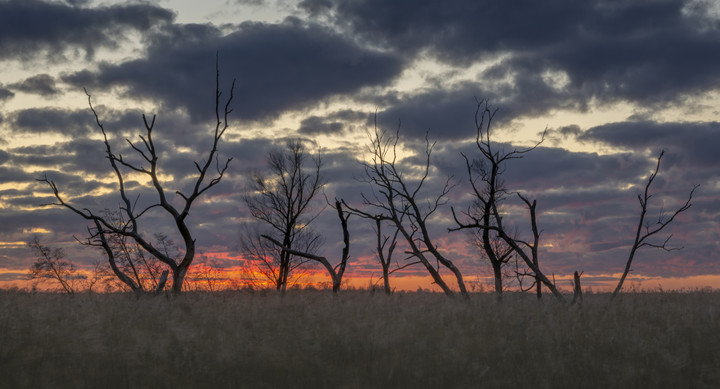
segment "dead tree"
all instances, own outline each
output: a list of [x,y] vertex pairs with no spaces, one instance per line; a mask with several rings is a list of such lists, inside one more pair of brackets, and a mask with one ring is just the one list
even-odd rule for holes
[[580,278],[583,272],[579,273],[575,270],[573,277],[573,298],[571,303],[572,305],[576,304],[581,307],[583,301],[583,297],[581,283]]
[[344,245],[342,251],[341,259],[336,266],[332,266],[327,258],[310,253],[297,250],[285,246],[277,240],[267,235],[262,235],[262,237],[290,254],[319,262],[324,266],[331,278],[332,282],[332,291],[336,296],[341,286],[343,276],[346,269],[349,256],[350,239],[347,221],[351,214],[343,211],[341,202],[336,199],[334,208],[336,209],[340,221],[343,234],[343,239]]
[[[493,209],[500,207],[507,194],[501,175],[504,170],[504,163],[511,159],[521,158],[523,154],[533,149],[507,151],[495,150],[490,138],[492,121],[498,109],[491,110],[486,101],[480,102],[478,100],[475,115],[476,139],[475,143],[482,158],[471,159],[463,153],[462,155],[465,160],[467,172],[474,196],[474,203],[467,213],[482,221],[483,225],[495,225],[493,215]],[[503,292],[502,268],[509,260],[513,251],[499,236],[498,232],[487,228],[479,228],[471,230],[474,245],[482,249],[493,270],[495,290],[500,299]]]
[[[529,212],[531,229],[533,236],[532,241],[524,241],[511,234],[503,222],[500,210],[501,204],[510,193],[505,187],[501,177],[505,170],[505,164],[514,159],[519,159],[542,144],[545,135],[534,145],[529,148],[505,150],[496,146],[491,139],[492,120],[498,109],[491,110],[487,100],[478,101],[475,115],[476,137],[476,146],[480,154],[479,158],[471,159],[463,153],[475,203],[463,213],[467,221],[461,221],[452,207],[451,209],[457,227],[448,229],[452,231],[471,229],[478,238],[478,242],[493,267],[496,293],[501,297],[502,291],[502,267],[510,258],[512,254],[519,256],[534,273],[537,295],[541,297],[541,285],[545,284],[558,300],[564,301],[564,298],[554,285],[541,271],[539,265],[538,252],[540,232],[537,225],[536,200],[531,201],[524,195],[516,193],[517,197],[525,204]],[[505,244],[497,244],[498,237]]]
[[648,204],[651,197],[650,188],[659,171],[661,160],[664,155],[664,149],[658,157],[656,166],[654,170],[650,175],[646,184],[642,195],[638,195],[638,200],[640,204],[641,210],[634,241],[629,254],[624,271],[612,295],[613,300],[620,291],[627,276],[631,268],[632,262],[637,251],[643,247],[652,247],[668,251],[678,250],[683,247],[671,247],[668,243],[672,236],[671,234],[661,243],[654,243],[647,240],[659,232],[673,222],[676,216],[690,208],[692,199],[695,191],[700,185],[695,185],[690,191],[686,202],[678,208],[668,217],[666,213],[661,212],[654,224],[646,223],[645,219],[648,208]]
[[396,227],[409,246],[408,254],[416,258],[425,267],[435,283],[450,297],[455,294],[440,273],[441,268],[448,269],[454,276],[461,294],[465,298],[469,297],[461,272],[452,261],[446,258],[433,243],[427,224],[428,220],[439,208],[447,202],[447,195],[454,186],[451,182],[452,177],[448,177],[440,193],[432,198],[421,198],[421,192],[430,175],[430,161],[434,143],[430,143],[427,134],[425,138],[424,164],[420,169],[419,176],[412,180],[401,171],[397,153],[400,127],[400,123],[395,133],[391,134],[380,130],[375,125],[374,133],[370,134],[370,162],[362,162],[365,172],[364,182],[369,183],[371,194],[362,193],[363,204],[374,211],[367,211],[342,203],[351,211],[369,219],[378,218],[388,221]]
[[45,280],[57,282],[65,293],[72,295],[76,293],[75,281],[78,279],[79,275],[73,263],[65,258],[65,252],[60,248],[52,248],[41,243],[40,238],[36,236],[31,241],[27,243],[28,247],[32,249],[35,254],[36,258],[34,262],[29,269],[28,278],[41,281]]
[[[243,199],[251,214],[269,232],[259,232],[257,236],[251,236],[244,238],[241,244],[245,253],[260,260],[267,276],[271,279],[277,290],[285,293],[291,271],[299,265],[298,257],[290,252],[293,250],[313,254],[319,245],[321,236],[311,230],[308,225],[320,214],[312,210],[313,201],[324,185],[321,169],[322,162],[319,156],[313,159],[313,166],[310,170],[305,166],[307,158],[303,144],[300,140],[287,141],[285,150],[273,150],[268,153],[267,166],[269,174],[265,175],[257,173],[252,176],[249,189]],[[280,242],[279,251],[276,256],[267,256],[273,253],[259,239],[261,235],[268,235]]]
[[[107,239],[107,235],[117,234],[130,237],[145,250],[171,269],[173,282],[172,289],[175,294],[181,293],[185,277],[193,261],[196,251],[196,242],[187,223],[187,218],[194,202],[203,194],[221,181],[232,159],[231,157],[221,163],[218,156],[218,145],[228,126],[228,116],[232,111],[229,107],[233,97],[235,81],[231,85],[230,94],[223,107],[220,102],[219,75],[216,57],[216,79],[215,106],[216,122],[211,146],[203,163],[193,162],[197,171],[192,189],[188,194],[178,190],[174,193],[180,197],[181,207],[176,207],[168,196],[167,190],[159,177],[159,154],[153,139],[153,132],[156,115],[149,122],[144,114],[145,135],[139,135],[141,142],[126,141],[138,156],[140,162],[132,162],[119,154],[115,154],[108,139],[108,134],[95,109],[92,104],[91,95],[86,91],[88,102],[104,140],[105,154],[116,177],[121,203],[120,209],[126,221],[122,226],[118,227],[105,217],[90,210],[70,203],[63,198],[56,183],[46,177],[38,180],[47,184],[52,191],[57,201],[46,205],[61,206],[67,208],[91,222],[96,230],[92,235],[100,241]],[[157,208],[162,209],[171,219],[175,229],[182,238],[183,256],[177,261],[152,244],[139,227],[143,216]],[[139,210],[127,191],[125,181],[128,172],[146,176],[150,180],[157,199],[154,203]],[[216,171],[213,175],[212,166]]]
[[[89,237],[84,241],[77,240],[82,244],[88,246],[98,247],[103,251],[111,270],[115,277],[138,296],[145,293],[158,294],[164,289],[169,270],[163,270],[164,264],[154,257],[149,257],[144,249],[136,242],[124,234],[106,233],[99,221],[95,220],[93,228],[87,227]],[[124,228],[128,226],[123,217],[123,212],[106,210],[103,218],[117,228]],[[162,234],[155,234],[157,247],[168,257],[176,258],[170,255],[165,244],[167,240]]]
[[384,235],[382,232],[382,227],[383,221],[381,217],[375,217],[374,220],[376,225],[375,230],[377,238],[377,244],[376,249],[378,260],[381,265],[383,281],[384,291],[387,295],[392,294],[389,278],[390,274],[395,270],[390,271],[390,267],[392,262],[394,252],[397,245],[397,240],[399,232],[399,229],[395,228],[392,237]]

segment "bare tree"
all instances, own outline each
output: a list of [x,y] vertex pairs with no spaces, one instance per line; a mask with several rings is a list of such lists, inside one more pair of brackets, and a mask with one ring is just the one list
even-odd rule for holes
[[42,244],[39,237],[35,236],[32,240],[27,243],[28,247],[34,251],[36,257],[34,262],[29,269],[28,278],[43,281],[45,280],[57,282],[65,293],[72,295],[76,293],[77,289],[76,282],[81,275],[77,271],[73,263],[65,258],[65,252],[60,248],[52,248]]
[[538,297],[541,297],[541,285],[545,284],[558,300],[564,301],[564,298],[554,285],[542,272],[539,265],[538,251],[540,234],[537,223],[536,200],[530,201],[528,197],[519,193],[515,193],[528,209],[532,234],[532,241],[521,240],[504,225],[501,213],[501,204],[511,192],[506,189],[501,178],[506,169],[505,164],[511,160],[519,159],[542,144],[545,135],[533,146],[521,149],[514,148],[508,151],[494,144],[491,139],[492,121],[497,111],[490,108],[487,100],[478,101],[475,115],[476,137],[476,146],[480,154],[479,158],[471,159],[463,153],[475,203],[464,212],[467,221],[460,221],[454,209],[451,210],[457,227],[448,229],[452,231],[467,229],[472,230],[478,244],[483,250],[492,265],[495,279],[495,289],[499,298],[502,294],[502,267],[513,255],[517,255],[533,273]]
[[[257,231],[255,235],[244,237],[241,242],[242,249],[247,255],[260,261],[265,273],[273,282],[277,290],[285,293],[291,271],[301,265],[305,257],[294,255],[291,250],[312,254],[318,249],[322,237],[310,229],[309,225],[320,213],[312,208],[315,198],[324,185],[321,169],[322,163],[320,157],[312,158],[312,168],[306,167],[307,157],[303,143],[299,140],[287,141],[285,150],[279,149],[269,151],[267,161],[268,175],[256,173],[252,176],[249,189],[244,200],[251,214],[268,232]],[[275,249],[260,239],[260,235],[267,235],[280,242]]]
[[573,298],[571,304],[581,306],[583,301],[583,297],[581,283],[580,278],[583,272],[578,273],[578,271],[575,271],[573,277]]
[[[164,288],[169,270],[165,269],[164,263],[151,256],[135,241],[123,234],[105,232],[99,222],[95,220],[95,228],[88,227],[89,236],[84,242],[78,240],[82,245],[98,247],[103,251],[113,275],[126,287],[139,295],[153,290],[156,295]],[[117,211],[104,210],[104,218],[117,228],[123,228],[127,226],[121,210]],[[167,249],[168,238],[162,234],[155,233],[155,246],[162,249],[163,253],[174,259],[178,256],[171,256]]]
[[[177,207],[173,204],[159,178],[159,154],[153,139],[153,132],[156,116],[149,121],[142,115],[146,133],[139,136],[141,143],[125,139],[141,162],[132,162],[119,154],[115,154],[108,139],[108,134],[92,104],[91,95],[86,91],[89,105],[104,139],[105,153],[117,180],[121,203],[120,209],[126,221],[119,227],[105,217],[90,210],[70,203],[62,197],[56,183],[46,177],[38,180],[47,184],[52,191],[57,201],[48,205],[63,206],[93,223],[91,237],[101,243],[107,240],[107,236],[113,234],[123,235],[131,238],[146,251],[172,269],[173,293],[181,293],[185,277],[194,259],[196,251],[196,242],[188,225],[187,220],[191,207],[200,196],[221,181],[232,159],[231,157],[221,163],[218,156],[218,145],[228,126],[228,116],[232,111],[229,107],[233,97],[235,81],[231,85],[230,94],[223,107],[220,102],[219,75],[216,57],[216,83],[215,104],[216,122],[211,145],[204,162],[193,162],[197,171],[194,183],[190,192],[175,191],[182,206]],[[155,208],[162,209],[171,219],[175,229],[182,238],[183,256],[179,261],[167,255],[152,244],[150,239],[140,230],[141,218]],[[128,172],[145,176],[151,181],[157,200],[143,209],[136,209],[136,203],[130,199],[125,183]],[[212,166],[216,171],[214,175],[211,170]],[[128,284],[127,280],[122,281]]]
[[637,251],[643,247],[653,247],[668,251],[678,250],[683,247],[673,247],[668,244],[672,236],[671,234],[661,243],[654,243],[647,240],[661,231],[675,220],[676,216],[690,208],[692,199],[695,191],[700,185],[695,185],[690,191],[686,202],[669,215],[661,211],[655,223],[651,224],[646,222],[645,218],[648,208],[649,201],[652,196],[650,193],[650,188],[659,171],[661,160],[664,155],[664,149],[658,157],[656,166],[654,170],[650,175],[646,184],[642,195],[638,195],[638,199],[641,209],[640,215],[634,241],[629,254],[624,271],[612,295],[612,300],[619,293],[628,274],[631,268],[632,262]]
[[343,211],[341,202],[336,199],[334,208],[336,209],[340,221],[343,234],[343,242],[344,244],[340,261],[336,266],[332,266],[326,257],[315,255],[310,253],[292,249],[292,248],[283,246],[282,243],[267,235],[261,235],[266,239],[283,250],[293,255],[309,259],[320,263],[324,266],[331,278],[332,282],[332,290],[334,294],[337,294],[340,288],[349,257],[349,253],[350,241],[347,221],[351,214]]
[[[377,242],[376,250],[378,260],[381,266],[384,291],[387,295],[392,294],[389,278],[390,274],[395,270],[390,271],[393,255],[397,245],[397,241],[400,230],[395,228],[392,236],[386,235],[383,234],[382,229],[383,221],[381,217],[374,217]],[[408,265],[417,264],[419,262],[414,262]]]
[[40,282],[46,281],[57,282],[64,292],[72,295],[78,292],[83,291],[92,292],[95,287],[99,285],[106,284],[109,278],[106,269],[99,260],[92,264],[92,270],[86,271],[78,270],[73,262],[65,257],[65,252],[60,248],[53,248],[43,244],[38,236],[34,236],[32,240],[27,243],[34,253],[36,257],[28,272],[28,279]]
[[[493,208],[499,208],[507,195],[507,191],[501,178],[505,168],[504,163],[511,159],[520,158],[525,153],[533,149],[521,150],[513,150],[509,153],[502,150],[495,150],[491,141],[491,125],[497,109],[491,110],[486,100],[478,101],[475,115],[476,137],[476,145],[482,157],[471,160],[466,154],[462,154],[465,160],[467,172],[474,196],[474,203],[467,213],[475,219],[481,220],[484,226],[496,225],[493,216]],[[484,255],[489,261],[493,270],[495,289],[499,299],[503,294],[502,267],[510,260],[513,250],[500,236],[498,231],[487,228],[471,229],[472,244],[484,251]]]
[[448,177],[439,194],[433,197],[423,198],[423,187],[430,176],[430,161],[434,143],[430,143],[427,134],[425,139],[424,164],[420,170],[419,177],[409,178],[401,171],[397,153],[400,125],[394,134],[382,131],[375,126],[374,133],[370,134],[370,162],[362,162],[365,172],[365,182],[369,184],[371,192],[362,194],[363,204],[375,211],[366,211],[344,204],[348,209],[369,219],[379,218],[394,224],[409,246],[408,253],[424,265],[436,284],[448,295],[453,296],[453,291],[440,273],[441,268],[448,269],[454,276],[461,294],[465,298],[469,297],[461,272],[452,261],[446,258],[433,243],[427,224],[428,220],[443,205],[447,202],[447,195],[454,186],[451,181],[453,177]]

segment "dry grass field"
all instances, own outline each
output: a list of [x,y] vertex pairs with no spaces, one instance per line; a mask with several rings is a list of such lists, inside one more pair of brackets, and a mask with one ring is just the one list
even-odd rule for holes
[[561,305],[551,300],[539,302],[530,295],[509,295],[499,304],[492,295],[475,295],[471,301],[454,300],[435,293],[405,293],[388,296],[362,291],[348,291],[335,298],[327,291],[293,291],[282,297],[268,291],[248,292],[188,293],[179,297],[141,298],[120,294],[64,295],[0,290],[0,386],[4,388],[356,388],[524,388],[651,388],[720,388],[720,292],[628,293],[610,305],[608,294],[588,294],[582,307]]

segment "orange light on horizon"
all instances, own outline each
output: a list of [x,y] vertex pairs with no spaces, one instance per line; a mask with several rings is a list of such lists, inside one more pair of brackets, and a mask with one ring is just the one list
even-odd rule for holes
[[[274,289],[274,283],[258,271],[239,265],[222,268],[213,266],[212,260],[231,260],[241,264],[243,259],[228,252],[203,253],[204,260],[196,260],[186,278],[187,290],[215,290],[248,288],[259,289]],[[703,275],[683,277],[660,277],[632,274],[626,280],[623,291],[644,290],[693,290],[706,288],[720,289],[720,275]],[[434,292],[442,292],[429,275],[423,275],[421,271],[417,271],[412,274],[395,274],[390,277],[390,288],[396,291],[411,291],[424,290]],[[353,274],[351,267],[343,279],[342,288],[383,290],[383,281],[378,271],[372,272],[363,267]],[[288,288],[310,288],[327,289],[331,288],[331,278],[323,268],[309,268],[297,273],[298,277]],[[614,291],[621,274],[594,274],[584,273],[581,278],[583,290],[602,293]],[[30,289],[37,281],[26,280],[27,271],[0,268],[0,288],[5,289],[13,288]],[[492,276],[466,276],[465,280],[467,289],[472,292],[494,292]],[[572,275],[554,277],[560,291],[571,293],[572,289]],[[79,273],[90,278],[92,273],[86,269],[78,269]],[[447,278],[448,284],[457,291],[457,286],[452,279]],[[513,287],[506,281],[506,287],[508,291],[518,290]]]

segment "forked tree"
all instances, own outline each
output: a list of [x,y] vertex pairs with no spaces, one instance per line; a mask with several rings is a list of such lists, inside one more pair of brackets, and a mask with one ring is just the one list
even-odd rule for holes
[[640,248],[647,247],[652,247],[668,251],[678,250],[682,248],[668,245],[672,235],[669,235],[664,241],[657,243],[648,240],[656,234],[660,232],[673,222],[678,215],[691,207],[691,202],[695,191],[700,185],[695,185],[690,191],[686,202],[670,214],[660,212],[654,224],[649,223],[645,221],[648,205],[651,198],[650,189],[660,169],[661,160],[664,155],[664,149],[658,157],[655,169],[651,173],[646,184],[642,195],[638,195],[638,200],[641,208],[640,215],[635,235],[623,273],[612,295],[613,300],[620,291],[629,272],[636,253]]
[[382,229],[383,225],[383,221],[381,217],[373,217],[375,224],[374,230],[376,234],[376,251],[378,260],[381,266],[382,272],[383,285],[385,294],[392,294],[392,290],[389,277],[393,272],[420,263],[416,261],[398,267],[392,270],[390,268],[393,261],[393,255],[397,246],[399,231],[396,227],[392,236],[383,234]]
[[[320,213],[312,207],[325,182],[321,173],[322,162],[320,157],[312,158],[312,166],[307,166],[308,156],[301,140],[292,140],[287,142],[284,149],[271,150],[268,154],[266,172],[257,172],[252,175],[248,191],[244,197],[244,201],[253,217],[259,222],[259,229],[241,238],[241,246],[246,255],[252,258],[260,265],[259,270],[273,283],[277,290],[285,293],[291,272],[301,264],[306,257],[294,255],[293,250],[314,255],[321,241],[321,236],[310,229],[310,224]],[[271,237],[281,244],[269,245],[263,241],[262,234]]]
[[[115,234],[129,237],[150,254],[168,266],[172,272],[172,289],[175,294],[181,293],[185,277],[193,262],[196,252],[196,241],[189,227],[187,218],[193,205],[198,198],[220,182],[233,158],[229,158],[221,162],[218,155],[218,145],[228,126],[228,116],[233,110],[229,108],[233,97],[235,79],[231,85],[229,96],[223,105],[220,100],[219,72],[216,59],[215,111],[216,121],[210,148],[203,162],[193,162],[196,170],[192,188],[189,192],[175,191],[180,206],[175,205],[159,175],[160,154],[153,139],[156,114],[149,122],[144,114],[145,135],[139,135],[140,142],[126,141],[136,154],[138,161],[132,161],[120,154],[115,154],[108,138],[108,133],[92,103],[91,96],[87,91],[88,103],[104,141],[105,154],[117,181],[117,188],[120,198],[120,209],[124,222],[118,225],[102,214],[73,203],[62,196],[56,183],[46,176],[38,180],[48,185],[56,199],[56,203],[44,204],[64,207],[92,222],[90,241],[109,250],[109,237]],[[146,230],[140,228],[146,214],[158,207],[169,217],[174,228],[182,239],[182,256],[177,260],[154,245]],[[126,186],[126,178],[131,173],[146,176],[151,182],[149,190],[155,194],[156,200],[141,209],[136,209],[136,202],[132,200]],[[111,262],[111,266],[116,276],[129,286],[135,282]]]
[[332,291],[336,296],[342,284],[342,279],[346,269],[349,256],[350,240],[348,226],[348,219],[351,214],[344,211],[342,207],[342,203],[336,199],[334,207],[340,220],[343,237],[343,241],[344,245],[342,251],[340,261],[334,267],[326,257],[317,255],[283,246],[282,243],[268,235],[262,235],[261,237],[269,241],[282,250],[292,255],[319,262],[326,270],[332,281]]
[[424,160],[416,177],[411,173],[403,173],[398,155],[400,124],[394,134],[381,130],[376,126],[370,136],[370,161],[362,163],[365,173],[363,181],[369,184],[370,192],[361,194],[363,204],[368,211],[342,203],[350,210],[369,219],[387,220],[397,228],[409,247],[408,254],[416,258],[425,267],[435,283],[448,295],[453,296],[455,293],[440,273],[442,268],[449,270],[455,278],[459,290],[464,299],[469,297],[461,272],[452,261],[446,258],[433,242],[428,226],[428,222],[441,206],[447,203],[447,195],[454,186],[451,181],[453,177],[448,177],[439,193],[433,196],[426,196],[424,187],[430,177],[431,156],[434,145],[425,136]]
[[479,156],[471,158],[463,154],[466,164],[466,169],[471,186],[474,203],[463,213],[466,220],[461,221],[453,208],[452,213],[457,226],[448,230],[452,231],[471,230],[478,244],[483,250],[493,269],[496,292],[499,298],[502,294],[502,268],[513,255],[517,255],[533,273],[538,296],[541,297],[541,285],[545,284],[558,300],[564,301],[564,298],[555,285],[540,269],[538,253],[540,230],[538,229],[536,212],[537,202],[519,193],[515,193],[528,209],[533,240],[524,240],[517,237],[503,221],[501,214],[501,204],[511,192],[505,187],[502,176],[509,161],[522,158],[528,153],[540,146],[544,140],[544,136],[533,146],[521,149],[515,148],[507,150],[494,143],[491,136],[493,119],[498,109],[491,109],[487,100],[477,101],[475,116],[476,137],[475,141]]

